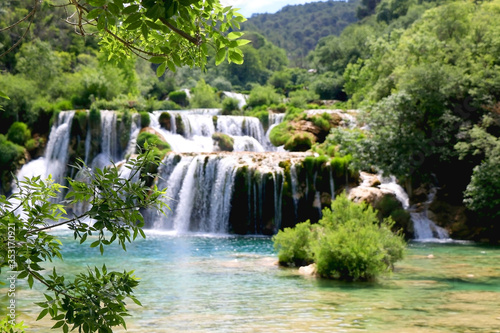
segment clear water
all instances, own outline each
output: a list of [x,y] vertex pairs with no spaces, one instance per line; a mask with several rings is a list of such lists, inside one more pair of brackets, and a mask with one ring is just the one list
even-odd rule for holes
[[[94,249],[79,245],[68,235],[63,234],[65,262],[55,264],[69,274],[75,273],[89,265],[101,265],[106,262],[108,269],[127,270],[135,269],[142,282],[136,292],[144,307],[130,305],[132,317],[128,319],[128,332],[500,332],[500,248],[466,244],[411,243],[405,260],[397,264],[394,274],[372,283],[347,283],[300,276],[295,269],[286,269],[276,266],[276,256],[269,238],[246,237],[176,236],[167,234],[149,233],[147,240],[140,240],[130,245],[126,254],[117,247],[109,247],[102,258]],[[41,292],[28,290],[19,282],[22,289],[18,294],[20,317],[31,326],[28,332],[50,332],[51,322],[45,319],[35,322],[39,309],[31,303],[40,300]],[[6,294],[5,288],[1,293],[2,305]]]

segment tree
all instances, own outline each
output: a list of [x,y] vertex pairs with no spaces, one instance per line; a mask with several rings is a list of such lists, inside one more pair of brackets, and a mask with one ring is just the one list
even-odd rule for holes
[[[17,191],[10,197],[0,196],[0,269],[7,267],[17,275],[17,279],[25,278],[31,288],[35,280],[47,287],[46,300],[37,304],[43,309],[37,319],[50,315],[56,322],[53,328],[60,328],[65,332],[75,329],[85,332],[111,332],[113,326],[125,326],[124,318],[127,314],[124,299],[128,298],[140,305],[132,293],[138,282],[131,272],[108,272],[106,267],[90,269],[69,281],[54,269],[50,275],[42,275],[41,263],[62,257],[58,239],[46,231],[65,224],[83,244],[90,235],[98,237],[89,247],[98,248],[102,254],[105,246],[117,241],[123,248],[139,235],[146,237],[143,231],[144,221],[139,209],[153,208],[163,212],[167,207],[162,199],[165,193],[151,186],[151,171],[159,162],[158,155],[144,143],[145,151],[136,158],[128,161],[124,167],[130,170],[130,176],[121,179],[117,167],[91,171],[83,164],[76,166],[86,182],[69,179],[69,188],[64,205],[56,202],[61,192],[66,190],[62,185],[36,177],[17,182]],[[238,64],[243,63],[243,54],[239,47],[249,42],[239,38],[244,34],[234,31],[224,35],[229,29],[236,30],[245,18],[230,7],[222,7],[218,0],[174,0],[170,1],[152,0],[54,0],[55,7],[64,9],[69,16],[65,19],[66,23],[74,27],[77,34],[84,36],[98,35],[102,53],[111,61],[123,63],[131,54],[157,65],[157,75],[161,76],[168,69],[174,71],[183,65],[205,67],[209,45],[215,49],[217,65],[226,60]],[[0,24],[0,33],[17,27],[24,29],[17,41],[0,55],[5,56],[19,46],[30,30],[41,6],[49,4],[49,0],[32,0],[32,9],[20,19],[7,26]],[[67,208],[86,203],[90,208],[80,213],[76,209],[71,216]],[[8,320],[8,329],[12,332],[19,328],[14,316]],[[18,68],[29,72],[34,65],[20,60]],[[7,97],[0,85],[0,97]],[[40,44],[43,49],[50,53],[50,49]],[[88,219],[95,220],[92,225]]]
[[[44,180],[39,177],[19,181],[17,185],[18,191],[10,197],[0,196],[0,268],[6,267],[21,279],[26,278],[31,289],[35,280],[47,287],[46,301],[37,303],[43,309],[38,317],[40,319],[49,314],[56,322],[53,328],[60,328],[67,333],[70,327],[85,332],[111,332],[111,327],[121,325],[126,327],[123,317],[127,315],[124,299],[128,298],[140,305],[139,301],[133,296],[133,289],[139,284],[132,271],[108,272],[106,267],[90,269],[85,273],[78,274],[72,282],[54,269],[49,275],[43,275],[41,263],[62,257],[60,243],[56,236],[47,232],[56,227],[65,225],[74,233],[74,237],[84,243],[90,235],[98,238],[90,244],[90,248],[99,248],[100,253],[104,253],[104,247],[117,241],[125,250],[127,244],[139,235],[146,237],[143,231],[144,221],[139,209],[154,208],[162,212],[168,207],[162,200],[166,192],[147,186],[149,175],[146,170],[150,164],[157,165],[160,161],[151,150],[146,150],[135,159],[130,160],[122,167],[130,170],[129,177],[121,178],[117,168],[97,169],[93,171],[83,164],[77,166],[78,171],[85,181],[69,180],[69,191],[66,195],[67,206],[55,202],[64,187],[50,179]],[[87,204],[91,208],[80,214],[75,208],[72,215],[67,213],[68,207],[75,207],[79,204]],[[15,325],[15,315],[9,319],[9,324]],[[89,223],[89,219],[94,220],[93,224]]]
[[[160,65],[156,73],[161,76],[167,67],[172,71],[184,65],[204,67],[207,61],[208,45],[214,47],[216,52],[216,64],[220,64],[226,59],[230,62],[243,63],[243,54],[238,47],[249,42],[240,38],[244,33],[234,31],[224,35],[230,29],[240,29],[240,23],[247,19],[230,7],[223,7],[218,0],[174,0],[170,1],[148,0],[86,0],[82,1],[62,0],[55,0],[56,7],[64,7],[69,16],[65,19],[66,23],[74,26],[76,33],[85,36],[98,34],[102,50],[110,61],[122,61],[132,54]],[[1,57],[9,53],[20,44],[31,28],[35,18],[40,9],[40,3],[47,4],[50,0],[33,0],[31,11],[21,19],[7,27],[1,28],[0,32],[11,29],[26,22],[28,24],[21,36],[12,46],[0,55]]]

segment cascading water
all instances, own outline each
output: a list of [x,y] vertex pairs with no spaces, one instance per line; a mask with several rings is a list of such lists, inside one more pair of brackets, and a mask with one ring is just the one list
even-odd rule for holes
[[44,156],[36,160],[34,160],[23,166],[17,176],[19,180],[21,180],[35,176],[40,176],[43,178],[47,178],[50,174],[53,180],[58,183],[64,184],[65,170],[66,172],[68,157],[68,146],[70,141],[71,125],[75,111],[67,111],[60,113],[56,122],[52,127],[47,144],[47,147]]
[[423,203],[423,206],[418,212],[416,207],[410,208],[410,212],[411,218],[413,222],[414,230],[415,240],[420,241],[450,240],[448,232],[444,229],[436,225],[428,216],[428,209],[430,205],[433,201],[437,192],[437,188],[431,188],[426,202]]

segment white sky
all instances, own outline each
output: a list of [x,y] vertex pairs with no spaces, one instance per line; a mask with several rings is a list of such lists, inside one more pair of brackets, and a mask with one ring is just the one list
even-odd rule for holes
[[236,8],[240,8],[239,12],[246,17],[250,17],[253,13],[274,13],[282,8],[287,5],[294,5],[308,3],[312,2],[316,2],[319,0],[220,0],[220,3],[224,5],[230,5]]

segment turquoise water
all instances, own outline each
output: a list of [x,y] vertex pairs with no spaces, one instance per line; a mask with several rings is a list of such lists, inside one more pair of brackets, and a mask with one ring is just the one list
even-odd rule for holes
[[[97,250],[78,245],[69,235],[62,233],[65,262],[55,264],[69,274],[75,273],[89,265],[101,265],[105,262],[109,270],[135,270],[141,281],[136,293],[144,307],[129,302],[132,316],[128,321],[128,332],[409,332],[500,332],[500,248],[466,244],[445,244],[411,243],[405,260],[397,264],[394,274],[372,283],[349,283],[323,280],[299,275],[296,269],[284,269],[276,265],[277,260],[270,238],[252,237],[177,236],[167,234],[149,233],[147,239],[130,244],[126,253],[117,247],[108,248],[102,258]],[[31,303],[40,299],[40,292],[23,289],[19,295],[21,318],[31,326],[28,332],[50,332],[49,327],[53,324],[49,320],[35,321],[39,309]]]

